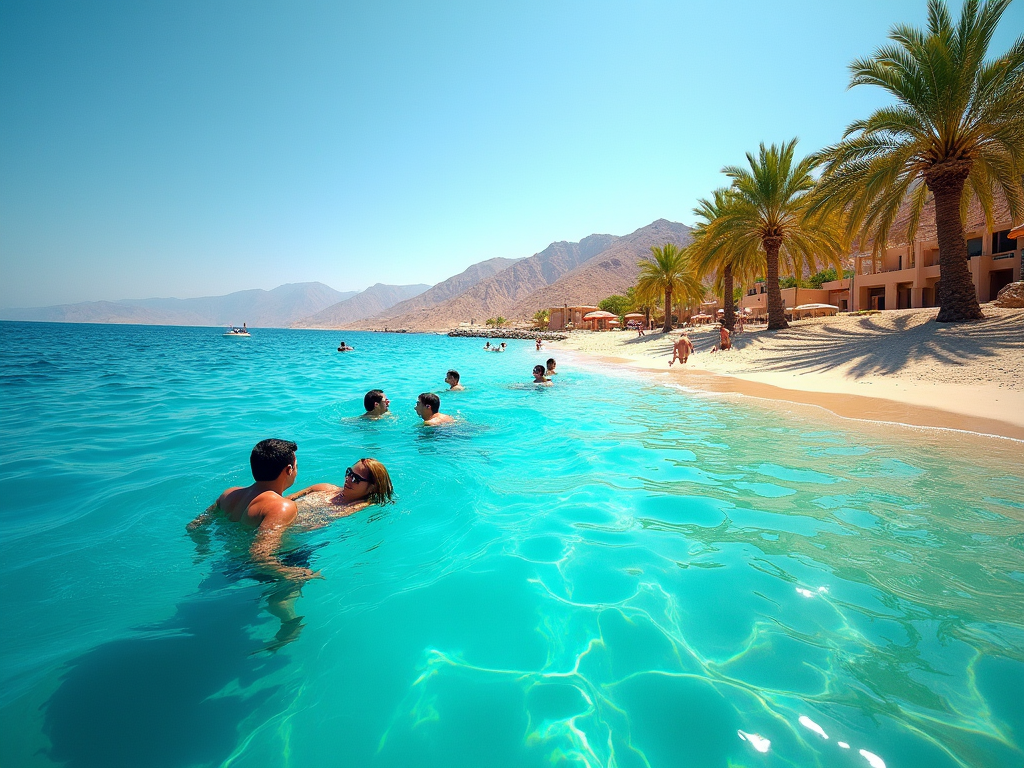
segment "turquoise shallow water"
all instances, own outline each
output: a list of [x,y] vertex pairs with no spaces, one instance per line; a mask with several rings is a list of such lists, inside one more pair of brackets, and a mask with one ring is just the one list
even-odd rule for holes
[[[653,381],[567,365],[551,389],[523,385],[540,354],[516,341],[505,355],[484,354],[477,339],[344,333],[357,352],[337,355],[338,333],[257,330],[251,340],[222,339],[216,329],[0,324],[0,478],[6,503],[0,516],[0,570],[4,633],[0,677],[0,766],[553,766],[1020,766],[1024,760],[1024,487],[1021,444],[934,431],[862,426],[814,413],[767,409],[755,401],[710,399]],[[268,653],[280,624],[265,611],[266,586],[246,578],[244,563],[218,540],[199,553],[183,526],[228,484],[247,484],[250,447],[268,435],[299,443],[299,486],[342,479],[343,469],[362,455],[378,457],[390,468],[400,500],[291,539],[325,578],[307,583],[295,606],[306,624],[294,643]],[[460,368],[468,391],[441,397],[459,423],[443,431],[418,428],[412,406],[418,392],[441,389],[448,366]],[[366,389],[384,387],[396,418],[371,424],[353,420]]]

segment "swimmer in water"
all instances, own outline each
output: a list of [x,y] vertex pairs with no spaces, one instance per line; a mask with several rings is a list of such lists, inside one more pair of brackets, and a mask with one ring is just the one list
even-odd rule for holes
[[252,561],[259,570],[269,575],[301,582],[320,575],[309,569],[289,566],[282,562],[278,554],[284,532],[295,520],[297,512],[295,503],[281,495],[294,483],[297,473],[297,446],[294,442],[276,439],[267,439],[258,443],[250,454],[250,466],[255,483],[247,487],[233,487],[224,491],[216,502],[190,522],[185,530],[193,534],[219,518],[256,531],[249,550]]
[[556,366],[556,360],[553,358],[549,358],[546,362],[546,375],[548,376],[557,375]]
[[449,391],[461,391],[465,389],[460,383],[460,375],[458,371],[451,369],[447,373],[445,381],[449,386]]
[[354,351],[353,347],[347,345],[345,341],[341,341],[337,350],[339,352]]
[[537,364],[533,369],[534,383],[546,386],[551,386],[551,380],[545,377],[545,366]]
[[[390,476],[383,464],[373,458],[362,458],[345,471],[344,485],[340,487],[329,483],[319,483],[292,494],[287,498],[299,504],[300,518],[308,518],[307,510],[327,510],[330,518],[347,516],[373,505],[385,505],[392,502],[394,493]],[[308,529],[324,526],[329,520],[304,520]]]
[[365,413],[360,417],[373,420],[378,419],[389,413],[389,400],[383,391],[378,389],[374,389],[366,393],[363,401]]
[[415,408],[416,413],[423,419],[423,426],[436,426],[453,422],[455,420],[449,415],[440,413],[440,399],[436,394],[430,393],[423,393],[418,396]]

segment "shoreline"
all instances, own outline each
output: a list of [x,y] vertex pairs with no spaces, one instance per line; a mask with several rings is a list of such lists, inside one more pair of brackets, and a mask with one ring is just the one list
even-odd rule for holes
[[[659,375],[659,379],[697,391],[720,395],[740,395],[772,402],[820,407],[843,419],[952,430],[1024,442],[1024,394],[1018,372],[1024,347],[1024,332],[997,353],[974,354],[970,348],[970,334],[982,328],[944,327],[918,322],[921,334],[947,336],[940,354],[924,362],[921,349],[894,350],[903,359],[897,374],[883,370],[866,371],[856,368],[858,356],[843,354],[844,338],[821,345],[821,332],[838,335],[836,325],[848,335],[854,322],[844,319],[840,324],[815,321],[796,324],[790,330],[772,334],[756,331],[742,335],[731,352],[711,354],[707,351],[718,338],[717,326],[687,330],[696,349],[686,364],[667,365],[672,344],[681,334],[653,332],[642,340],[621,332],[572,337],[549,348],[603,364]],[[869,343],[896,346],[897,340],[920,345],[920,338],[898,339],[873,337]],[[1019,321],[1024,331],[1024,312],[1010,317],[1011,322]],[[819,358],[831,355],[837,358],[824,365]],[[989,318],[1003,322],[1007,317]]]

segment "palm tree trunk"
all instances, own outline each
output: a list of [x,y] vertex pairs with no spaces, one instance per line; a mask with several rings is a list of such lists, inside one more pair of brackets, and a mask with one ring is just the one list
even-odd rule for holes
[[788,328],[788,322],[786,321],[779,283],[779,252],[782,240],[780,237],[764,237],[763,242],[766,253],[766,282],[768,318],[768,330],[775,330]]
[[662,332],[667,333],[672,330],[672,292],[671,287],[666,287],[665,292],[665,317]]
[[937,300],[940,307],[937,322],[960,322],[983,318],[969,266],[969,260],[960,213],[960,206],[965,182],[972,165],[972,161],[951,161],[934,166],[925,173],[925,182],[935,198],[935,212],[939,251],[940,276]]
[[730,333],[734,330],[735,318],[733,296],[733,274],[731,264],[726,264],[723,270],[723,304],[724,312],[723,323]]

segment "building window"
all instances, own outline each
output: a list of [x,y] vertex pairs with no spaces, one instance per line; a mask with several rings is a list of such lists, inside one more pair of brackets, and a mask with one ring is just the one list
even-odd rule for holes
[[1017,246],[1017,240],[1008,237],[1010,229],[992,233],[992,254],[998,254],[1016,250]]
[[967,240],[967,244],[968,256],[971,258],[980,256],[982,253],[982,240],[981,236],[976,238],[971,238]]

